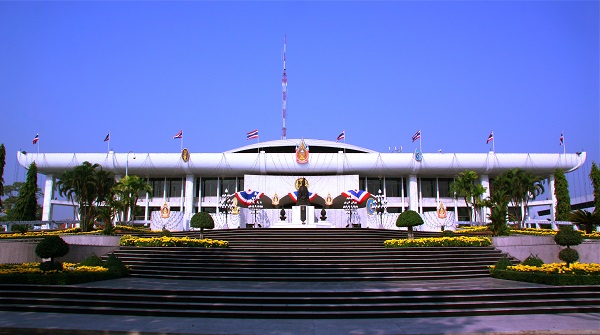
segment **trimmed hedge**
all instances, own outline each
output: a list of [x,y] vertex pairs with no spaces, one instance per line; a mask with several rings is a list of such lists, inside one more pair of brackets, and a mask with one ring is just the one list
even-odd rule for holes
[[526,282],[558,286],[583,285],[600,285],[600,276],[590,276],[562,274],[551,274],[536,272],[528,272],[505,270],[492,270],[491,273],[492,277],[501,279]]

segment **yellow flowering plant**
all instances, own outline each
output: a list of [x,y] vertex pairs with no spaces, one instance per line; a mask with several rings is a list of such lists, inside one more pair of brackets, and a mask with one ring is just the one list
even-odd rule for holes
[[426,238],[408,239],[393,239],[384,241],[384,246],[387,248],[396,248],[419,247],[478,247],[491,246],[492,243],[490,237],[476,237],[459,236],[455,237]]
[[229,241],[208,239],[207,238],[201,239],[186,237],[170,237],[166,236],[158,237],[137,237],[130,235],[123,235],[120,240],[120,246],[127,246],[150,247],[194,247],[217,248],[224,248],[229,246]]

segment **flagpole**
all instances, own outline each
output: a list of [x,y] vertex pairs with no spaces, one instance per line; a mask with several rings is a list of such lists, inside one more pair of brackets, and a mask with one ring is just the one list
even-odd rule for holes
[[566,144],[564,135],[564,131],[562,132],[563,144],[563,154],[566,155]]
[[[421,132],[419,137],[420,145],[420,149],[421,153],[423,152],[422,149],[422,134]],[[420,133],[420,130],[419,131]]]
[[492,150],[495,154],[495,136],[493,136],[492,139],[493,148]]
[[181,136],[180,141],[181,139],[180,144],[180,154],[183,150],[183,136]]

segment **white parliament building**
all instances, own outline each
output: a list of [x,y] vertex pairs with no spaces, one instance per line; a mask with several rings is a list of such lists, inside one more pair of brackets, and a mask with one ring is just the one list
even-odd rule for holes
[[[17,153],[19,163],[26,168],[35,160],[39,173],[46,176],[43,205],[43,221],[51,221],[54,206],[73,206],[69,201],[59,199],[56,189],[56,181],[62,173],[87,161],[115,173],[117,179],[127,174],[143,177],[151,184],[153,191],[140,197],[136,222],[147,224],[154,230],[167,229],[173,231],[190,230],[189,221],[193,214],[202,211],[213,214],[216,229],[289,227],[338,228],[352,227],[396,229],[395,221],[399,213],[407,209],[415,210],[423,216],[425,224],[417,228],[421,230],[437,231],[455,228],[458,221],[470,221],[465,203],[462,199],[455,199],[448,189],[458,173],[467,170],[476,171],[489,197],[490,180],[508,169],[520,168],[546,178],[547,199],[531,201],[530,206],[548,205],[553,218],[555,205],[553,172],[561,168],[566,174],[583,166],[587,153],[463,153],[379,152],[340,142],[311,139],[285,139],[257,143],[221,153],[189,153],[186,148],[180,153],[50,153]],[[308,188],[311,202],[305,207],[296,205],[298,190],[303,180]],[[485,218],[485,208],[479,217]]]

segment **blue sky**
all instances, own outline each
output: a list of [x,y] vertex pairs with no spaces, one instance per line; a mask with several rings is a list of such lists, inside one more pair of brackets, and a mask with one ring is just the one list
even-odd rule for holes
[[411,135],[421,129],[423,152],[487,152],[491,146],[485,143],[490,132],[494,131],[496,152],[563,152],[558,139],[564,130],[567,152],[587,151],[589,161],[600,161],[599,42],[599,1],[546,1],[248,2],[43,2],[0,2],[0,140],[7,148],[5,184],[26,178],[24,168],[16,169],[16,151],[37,151],[31,140],[39,132],[41,152],[105,152],[108,146],[102,141],[110,130],[112,149],[118,152],[179,152],[180,142],[171,138],[183,128],[184,144],[191,152],[220,152],[247,145],[246,132],[259,128],[261,142],[281,138],[281,87],[283,36],[287,34],[288,93],[287,138],[334,139],[344,129],[347,143],[384,152],[395,146],[412,152],[418,143],[411,143]]

